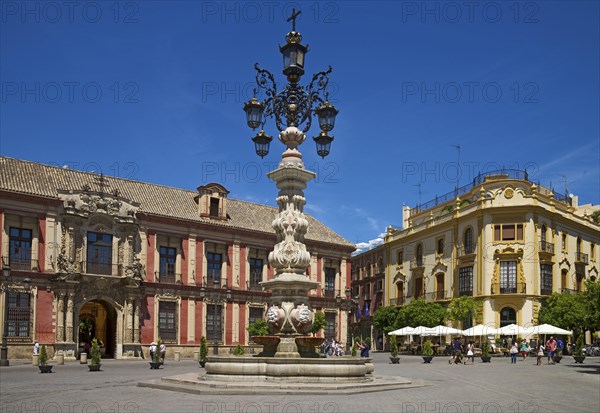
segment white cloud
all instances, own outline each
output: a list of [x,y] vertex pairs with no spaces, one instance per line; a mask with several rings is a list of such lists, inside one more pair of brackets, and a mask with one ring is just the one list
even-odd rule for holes
[[357,255],[372,249],[384,243],[385,231],[384,233],[380,233],[378,237],[367,242],[362,242],[355,244],[355,245],[357,249],[353,254],[353,255]]

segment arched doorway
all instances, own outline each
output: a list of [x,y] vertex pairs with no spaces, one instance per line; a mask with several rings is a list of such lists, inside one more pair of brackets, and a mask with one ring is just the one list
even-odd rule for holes
[[515,310],[509,307],[503,307],[500,313],[500,327],[503,327],[512,324],[516,324],[516,314]]
[[91,339],[96,338],[101,344],[101,350],[102,356],[111,358],[115,357],[117,315],[116,310],[108,303],[102,300],[91,300],[83,305],[80,310],[78,319],[79,335],[78,337],[80,350],[84,350],[86,342],[91,344]]

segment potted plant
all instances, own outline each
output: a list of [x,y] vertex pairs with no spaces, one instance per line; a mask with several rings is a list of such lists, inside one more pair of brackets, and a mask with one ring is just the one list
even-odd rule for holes
[[45,345],[42,345],[41,348],[39,358],[39,363],[38,367],[39,367],[41,373],[51,373],[51,372],[53,365],[49,365],[47,364],[48,360],[47,350]]
[[389,345],[390,351],[390,359],[393,365],[394,364],[399,364],[400,357],[399,359],[398,354],[398,348],[397,343],[395,335],[390,341]]
[[423,345],[422,356],[425,363],[429,363],[432,361],[433,357],[433,349],[431,341],[427,340],[428,341],[425,341]]
[[152,359],[149,363],[150,363],[151,369],[159,369],[161,364],[162,364],[161,360],[160,347],[162,343],[161,339],[159,338],[156,344],[156,347],[153,354]]
[[482,362],[487,363],[491,362],[491,358],[489,350],[489,344],[487,340],[484,340],[482,344],[482,351],[481,358]]
[[90,351],[91,358],[90,363],[88,366],[89,367],[89,371],[100,371],[101,363],[100,364],[101,357],[99,344],[96,338],[95,337],[92,341],[92,345]]
[[202,336],[200,341],[199,362],[199,363],[201,367],[205,367],[206,361],[208,354],[208,348],[207,344],[206,337]]
[[243,356],[245,353],[245,351],[243,347],[239,344],[235,346],[233,350],[233,355],[236,356]]
[[583,350],[583,333],[582,333],[577,337],[575,352],[574,350],[573,355],[575,362],[576,363],[580,363],[582,364],[586,356],[584,355]]

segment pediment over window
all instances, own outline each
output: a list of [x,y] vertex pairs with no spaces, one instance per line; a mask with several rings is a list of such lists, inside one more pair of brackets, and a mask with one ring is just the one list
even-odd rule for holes
[[86,185],[80,190],[58,190],[58,196],[63,202],[64,214],[88,218],[100,222],[104,222],[133,223],[137,222],[136,214],[140,207],[140,204],[122,197],[117,188],[111,192],[97,191],[90,190],[90,186]]
[[432,275],[440,272],[444,273],[446,272],[448,267],[442,262],[438,262],[432,269],[431,273]]
[[406,275],[400,271],[398,271],[394,277],[393,279],[393,283],[405,282],[406,280]]
[[226,188],[219,184],[215,183],[209,183],[208,185],[197,187],[198,193],[194,199],[198,205],[198,211],[201,217],[211,218],[225,220],[227,219],[227,196],[229,192]]

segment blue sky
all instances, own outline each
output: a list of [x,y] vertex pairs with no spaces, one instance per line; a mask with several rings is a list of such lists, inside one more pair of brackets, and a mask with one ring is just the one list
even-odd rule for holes
[[[306,62],[306,77],[332,64],[331,99],[339,109],[330,157],[318,158],[311,138],[319,133],[313,125],[302,148],[306,165],[320,175],[307,189],[307,211],[354,243],[375,239],[389,224],[400,226],[402,205],[415,205],[452,190],[456,184],[458,153],[454,145],[460,145],[460,185],[468,183],[477,172],[501,168],[528,169],[531,177],[562,192],[566,184],[582,203],[600,203],[599,1],[345,2],[98,1],[79,2],[1,1],[0,57],[1,93],[0,134],[2,155],[189,189],[212,181],[224,184],[234,198],[275,205],[276,188],[264,175],[279,161],[283,146],[275,140],[267,158],[256,157],[242,106],[252,93],[255,62],[274,73],[282,86],[282,60],[278,49],[291,25],[284,20],[294,6],[304,10],[296,26],[310,47]],[[274,122],[267,123],[267,134],[276,135]]]

